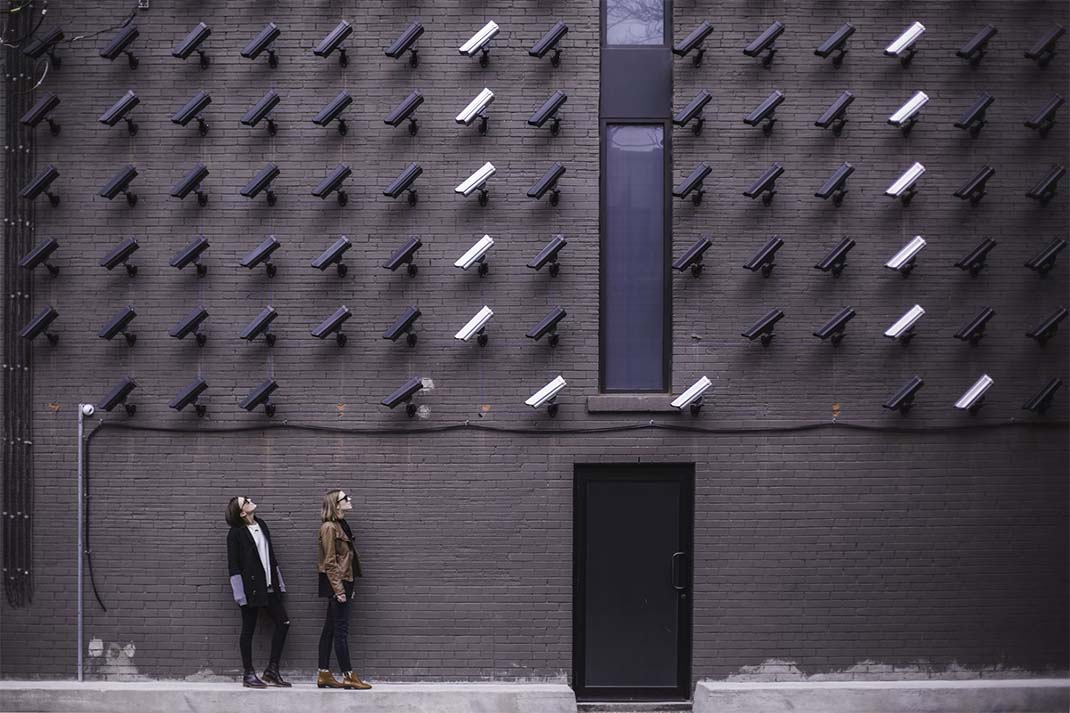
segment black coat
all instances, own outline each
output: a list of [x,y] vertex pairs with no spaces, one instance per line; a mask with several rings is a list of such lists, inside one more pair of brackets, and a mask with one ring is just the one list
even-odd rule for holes
[[[244,524],[231,527],[227,537],[228,567],[234,600],[240,605],[266,606],[268,602],[266,575],[253,536]],[[259,525],[268,545],[273,589],[277,592],[285,592],[285,586],[280,574],[269,530],[264,521],[254,516],[255,523]]]

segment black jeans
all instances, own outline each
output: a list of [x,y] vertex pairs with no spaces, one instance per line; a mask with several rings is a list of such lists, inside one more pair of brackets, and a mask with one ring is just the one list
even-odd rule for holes
[[318,667],[323,670],[329,670],[329,664],[332,642],[337,660],[342,672],[352,671],[348,643],[349,613],[352,596],[348,594],[345,603],[338,602],[336,598],[330,597],[328,601],[326,617],[319,641],[319,658]]
[[260,609],[265,609],[275,625],[271,643],[270,664],[279,665],[290,622],[279,592],[268,592],[268,602],[267,607],[241,606],[242,622],[242,628],[239,642],[243,666],[246,673],[254,671],[252,660],[252,641]]

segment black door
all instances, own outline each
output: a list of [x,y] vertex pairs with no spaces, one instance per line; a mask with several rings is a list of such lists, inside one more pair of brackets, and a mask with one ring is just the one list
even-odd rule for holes
[[690,694],[692,521],[693,517],[693,464],[686,464],[576,465],[574,500],[574,617],[573,656],[574,690],[579,700],[656,700],[688,699]]

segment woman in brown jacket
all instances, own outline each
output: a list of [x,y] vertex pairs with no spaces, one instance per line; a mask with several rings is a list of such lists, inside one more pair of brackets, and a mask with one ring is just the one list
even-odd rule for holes
[[[351,529],[345,519],[345,513],[352,510],[351,497],[341,490],[331,490],[324,496],[321,513],[322,521],[319,531],[319,596],[328,599],[326,619],[320,636],[317,687],[322,688],[368,689],[372,686],[362,681],[352,670],[348,645],[348,628],[350,604],[352,600],[354,578],[363,576]],[[332,643],[343,677],[341,682],[334,678],[328,667]]]

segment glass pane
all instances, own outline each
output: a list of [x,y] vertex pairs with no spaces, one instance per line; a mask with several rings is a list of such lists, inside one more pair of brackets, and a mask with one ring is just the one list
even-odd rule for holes
[[603,365],[603,386],[606,391],[664,391],[665,332],[665,317],[664,170],[663,127],[648,125],[608,125],[606,131],[606,142],[604,239],[601,261],[604,278],[601,302],[604,341],[601,345]]
[[605,44],[610,45],[664,45],[664,0],[606,0],[606,15]]

